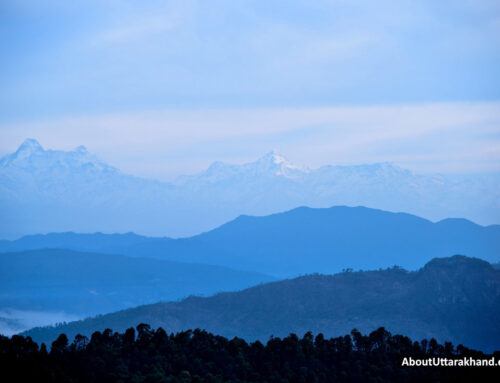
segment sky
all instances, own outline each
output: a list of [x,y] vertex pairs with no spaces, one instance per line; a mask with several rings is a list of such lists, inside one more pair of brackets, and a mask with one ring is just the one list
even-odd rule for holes
[[132,174],[160,178],[199,171],[215,160],[237,163],[252,160],[274,149],[300,165],[315,167],[326,164],[347,164],[388,161],[422,172],[500,172],[500,2],[493,0],[430,1],[308,0],[269,1],[251,0],[176,1],[80,0],[1,0],[0,11],[0,156],[12,152],[27,137],[37,138],[48,149],[70,149],[82,144],[106,161]]

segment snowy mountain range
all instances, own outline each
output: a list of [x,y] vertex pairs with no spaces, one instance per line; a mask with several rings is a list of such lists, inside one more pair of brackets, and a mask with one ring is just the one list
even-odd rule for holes
[[500,178],[498,174],[464,176],[454,175],[419,175],[389,163],[348,166],[324,166],[317,169],[299,168],[274,151],[253,162],[241,165],[234,165],[216,162],[199,174],[183,176],[170,183],[146,179],[125,174],[118,169],[101,161],[82,146],[70,151],[45,150],[35,139],[27,139],[15,152],[0,159],[0,237],[12,239],[25,234],[69,231],[84,232],[133,232],[157,236],[186,236],[209,230],[242,214],[253,215],[265,215],[305,205],[312,207],[327,207],[335,205],[364,206],[391,211],[403,211],[434,220],[452,217],[464,217],[481,224],[499,223],[500,214]]

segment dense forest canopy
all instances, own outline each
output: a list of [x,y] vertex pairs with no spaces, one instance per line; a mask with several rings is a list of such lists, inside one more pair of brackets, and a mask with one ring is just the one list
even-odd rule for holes
[[[248,343],[240,338],[229,339],[197,329],[168,335],[163,329],[152,330],[149,325],[141,324],[136,329],[130,328],[123,333],[114,332],[110,329],[92,334],[90,339],[78,334],[70,345],[66,334],[61,334],[52,344],[49,351],[44,343],[40,347],[31,338],[16,335],[11,338],[0,336],[0,367],[3,376],[15,377],[15,382],[152,382],[381,382],[436,382],[485,381],[494,376],[499,376],[500,367],[402,367],[403,357],[424,358],[469,358],[476,359],[493,357],[460,345],[456,347],[450,343],[440,344],[434,339],[415,342],[406,336],[392,335],[382,327],[366,336],[354,329],[349,335],[327,339],[321,334],[313,335],[310,331],[301,338],[294,334],[282,338],[271,337],[265,345],[259,341]],[[492,356],[499,360],[500,351]]]

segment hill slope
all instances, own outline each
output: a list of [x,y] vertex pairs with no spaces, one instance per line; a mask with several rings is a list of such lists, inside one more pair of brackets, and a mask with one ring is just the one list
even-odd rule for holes
[[182,301],[149,305],[72,323],[57,327],[33,329],[25,333],[38,341],[51,341],[60,333],[65,333],[71,338],[78,333],[89,335],[94,331],[110,328],[118,332],[141,323],[148,323],[155,327],[162,326],[167,332],[187,329],[200,328],[229,337],[237,336],[249,339],[267,339],[270,335],[283,336],[291,332],[302,334],[308,331],[321,332],[328,336],[342,335],[354,328],[367,332],[383,326],[392,332],[406,334],[417,340],[434,337],[441,341],[450,341],[489,351],[500,348],[500,272],[484,261],[461,256],[455,256],[450,258],[434,259],[415,273],[396,268],[381,271],[349,272],[333,275],[312,275],[253,287],[239,292],[219,294],[209,298],[192,297]]
[[462,219],[449,219],[436,223],[408,214],[388,212],[360,207],[354,208],[338,206],[326,209],[298,208],[287,212],[261,217],[242,216],[209,232],[189,238],[178,239],[141,237],[133,234],[113,235],[68,233],[28,236],[16,241],[0,241],[0,251],[13,251],[49,247],[69,248],[74,250],[124,254],[132,256],[144,256],[177,261],[219,265],[247,271],[256,271],[272,275],[289,277],[313,272],[328,273],[338,272],[345,268],[364,269],[376,269],[399,265],[408,269],[416,269],[432,258],[444,255],[462,254],[497,263],[500,259],[500,225],[484,227]]
[[40,250],[0,254],[0,309],[7,309],[38,311],[62,311],[66,313],[81,316],[95,315],[99,313],[110,312],[143,304],[184,298],[190,295],[209,295],[223,291],[233,291],[275,279],[259,273],[244,272],[216,266],[180,263],[144,258],[134,258],[120,255],[85,253],[66,250],[44,249]]
[[153,254],[167,259],[219,264],[246,270],[255,270],[279,276],[295,276],[300,274],[317,272],[324,273],[338,272],[345,268],[364,269],[376,269],[397,265],[413,270],[431,259],[443,255],[463,254],[497,262],[500,258],[500,225],[483,227],[462,219],[449,219],[435,223],[409,214],[388,212],[361,207],[354,208],[338,206],[327,209],[298,208],[287,212],[263,217],[242,216],[214,230],[191,238],[168,241],[161,250]]

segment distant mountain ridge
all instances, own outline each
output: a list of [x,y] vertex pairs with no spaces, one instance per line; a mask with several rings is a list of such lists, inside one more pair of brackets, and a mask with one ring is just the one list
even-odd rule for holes
[[[27,311],[32,312],[62,312],[68,315],[83,317],[105,313],[149,303],[176,300],[192,295],[207,296],[218,292],[239,290],[254,285],[275,280],[273,277],[253,272],[240,271],[212,265],[191,264],[144,258],[134,258],[121,255],[71,251],[62,249],[41,249],[20,252],[0,253],[0,326],[2,321],[1,314],[4,310],[19,312]],[[23,318],[19,319],[21,326]]]
[[[172,241],[174,240],[166,237],[158,238],[141,236],[134,233],[114,234],[92,233],[80,233],[66,232],[64,233],[56,233],[28,235],[14,241],[0,240],[0,252],[13,252],[42,249],[66,249],[75,251],[111,254],[125,254],[130,253],[130,249],[146,243],[160,243]],[[150,254],[142,254],[147,257]]]
[[451,217],[465,217],[481,223],[497,223],[500,215],[500,176],[496,175],[454,176],[418,175],[389,163],[349,166],[326,166],[316,169],[308,169],[295,166],[279,154],[272,152],[250,164],[232,165],[216,162],[205,171],[194,175],[180,177],[173,183],[150,180],[125,174],[100,160],[81,146],[72,151],[45,150],[35,139],[27,139],[16,152],[0,158],[0,237],[15,238],[26,234],[70,231],[81,232],[134,232],[155,236],[183,237],[207,231],[241,215],[266,215],[295,208],[299,206],[326,207],[335,205],[364,206],[391,211],[404,211],[435,220]]
[[89,336],[93,331],[109,328],[119,332],[143,322],[163,328],[168,332],[199,328],[229,337],[237,336],[249,339],[267,340],[270,335],[285,336],[292,332],[301,335],[308,331],[332,336],[341,335],[354,327],[366,333],[382,326],[393,332],[409,334],[415,340],[434,337],[440,341],[451,341],[491,352],[500,349],[500,272],[485,261],[461,256],[434,259],[416,272],[410,272],[397,268],[378,271],[356,272],[346,272],[334,275],[310,275],[283,281],[269,283],[233,293],[221,293],[209,298],[192,297],[182,301],[149,305],[55,327],[37,328],[24,333],[37,341],[50,342],[61,333],[67,334],[71,340],[77,332]]
[[435,223],[409,214],[388,212],[361,207],[345,207],[339,206],[326,209],[297,208],[287,212],[262,217],[242,216],[211,231],[192,237],[179,239],[142,237],[131,233],[120,235],[63,233],[59,234],[28,236],[15,241],[0,241],[0,251],[17,251],[41,248],[61,248],[102,253],[122,254],[139,257],[151,257],[174,261],[218,265],[240,270],[255,271],[279,277],[291,277],[308,273],[336,273],[347,267],[362,270],[384,268],[397,265],[413,270],[433,258],[445,255],[462,254],[494,262],[500,261],[500,224],[484,227],[463,219],[448,219]]

